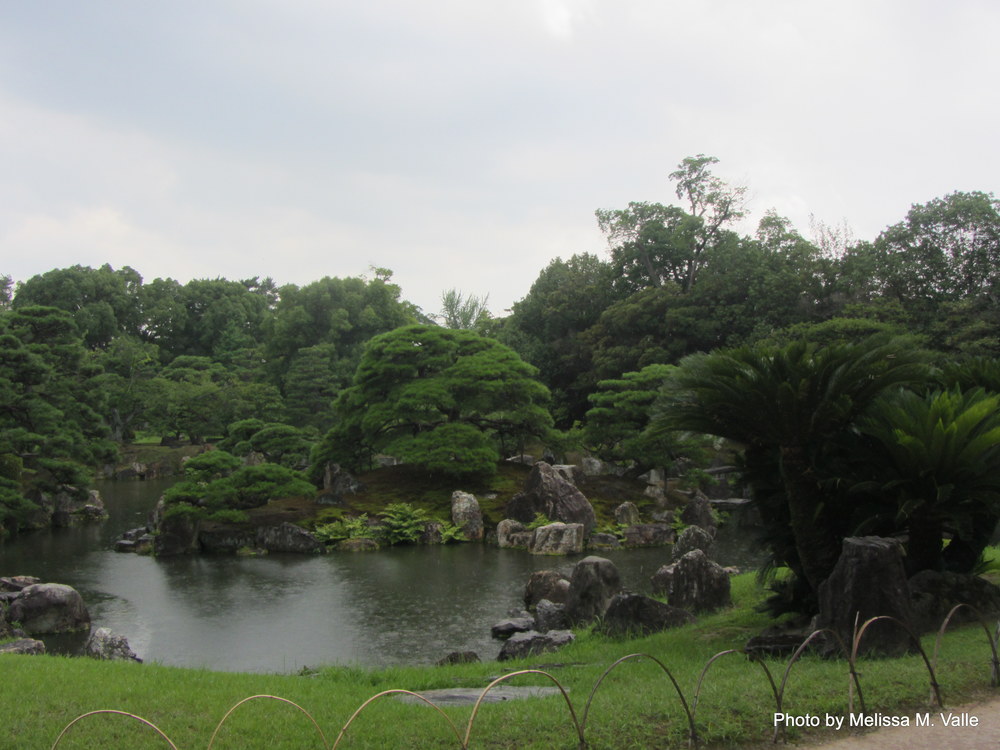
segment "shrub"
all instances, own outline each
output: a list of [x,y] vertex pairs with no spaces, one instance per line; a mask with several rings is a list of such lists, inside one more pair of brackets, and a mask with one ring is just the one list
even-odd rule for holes
[[426,523],[431,520],[426,511],[422,509],[414,508],[410,503],[395,503],[389,505],[379,514],[381,518],[380,535],[385,542],[391,545],[416,542],[424,530]]

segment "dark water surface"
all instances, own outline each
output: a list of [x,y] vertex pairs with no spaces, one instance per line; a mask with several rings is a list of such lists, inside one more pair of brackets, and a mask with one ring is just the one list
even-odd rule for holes
[[[501,645],[489,636],[490,626],[520,604],[525,582],[533,569],[570,568],[578,558],[535,557],[522,550],[503,550],[476,544],[394,548],[372,553],[335,553],[321,556],[273,555],[258,558],[203,556],[161,559],[113,552],[110,547],[122,531],[141,525],[170,480],[138,482],[105,482],[99,487],[110,515],[106,523],[25,534],[0,547],[0,575],[31,575],[78,588],[90,609],[94,627],[105,626],[126,637],[135,652],[145,660],[172,665],[223,670],[285,673],[326,664],[377,665],[431,663],[453,650],[474,650],[484,659],[495,658]],[[650,576],[669,559],[669,549],[647,549],[600,553],[618,564],[626,588],[646,593]],[[748,564],[743,543],[724,542],[714,556],[723,564]],[[73,646],[53,640],[49,648]]]

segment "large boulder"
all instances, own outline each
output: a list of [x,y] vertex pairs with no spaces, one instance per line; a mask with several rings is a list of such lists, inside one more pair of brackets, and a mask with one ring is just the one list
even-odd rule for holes
[[634,502],[626,501],[616,507],[613,511],[615,522],[623,526],[631,526],[639,524],[641,521],[639,509]]
[[45,643],[41,641],[29,638],[20,638],[7,643],[0,644],[0,654],[6,654],[40,655],[46,653]]
[[519,521],[512,519],[505,519],[499,522],[496,529],[497,543],[500,548],[524,548],[528,547],[533,536],[533,532],[527,530],[524,524]]
[[638,594],[621,593],[613,597],[606,610],[601,622],[601,629],[606,634],[620,636],[643,635],[695,622],[695,617],[687,611]]
[[49,583],[41,583],[25,587],[9,606],[7,617],[8,621],[19,623],[24,630],[32,635],[71,632],[90,629],[90,616],[81,596],[74,588],[63,584]]
[[687,553],[676,562],[662,567],[651,577],[653,592],[666,595],[668,603],[672,606],[692,612],[705,612],[712,611],[731,605],[730,582],[728,573],[718,564],[708,559],[702,550],[696,549]]
[[466,539],[470,541],[482,541],[484,533],[484,528],[482,512],[475,496],[469,493],[455,490],[451,498],[451,512],[452,522],[461,529]]
[[183,509],[184,506],[166,507],[161,499],[153,513],[155,520],[154,526],[155,532],[153,546],[153,554],[162,557],[173,556],[193,553],[199,551],[199,521],[195,516]]
[[561,631],[550,631],[544,634],[533,631],[517,633],[510,637],[504,644],[497,658],[498,662],[526,657],[555,650],[572,642],[575,638],[574,634],[568,630]]
[[678,537],[675,543],[672,555],[675,562],[686,554],[698,548],[707,555],[714,541],[713,535],[701,527],[696,526],[689,526],[682,531]]
[[511,617],[496,623],[491,627],[491,637],[500,640],[505,640],[517,633],[533,630],[535,622],[532,616],[526,614],[523,616],[515,617]]
[[709,499],[699,491],[695,491],[681,512],[681,521],[686,524],[699,526],[706,530],[714,537],[717,531],[717,521],[712,509],[712,505]]
[[526,483],[524,491],[515,495],[508,503],[505,515],[525,523],[531,523],[539,513],[551,520],[566,523],[579,523],[584,526],[585,534],[589,534],[596,526],[596,517],[594,509],[582,492],[549,464],[540,461],[533,466]]
[[114,634],[109,628],[101,627],[92,633],[85,647],[84,652],[88,657],[104,660],[129,661],[140,662],[142,661],[131,648],[127,640],[124,636]]
[[579,562],[574,568],[570,582],[566,603],[566,614],[571,624],[586,624],[603,615],[610,600],[621,590],[621,578],[616,566],[608,559],[596,556],[588,556]]
[[547,599],[543,599],[536,604],[534,615],[534,630],[544,633],[553,630],[562,630],[569,628],[569,623],[565,611],[565,605],[560,603],[555,603]]
[[915,626],[920,633],[938,629],[953,607],[959,604],[965,604],[975,608],[961,607],[953,616],[952,623],[975,622],[981,617],[993,618],[1000,614],[1000,587],[977,576],[946,572],[923,570],[911,576],[908,581]]
[[545,554],[550,555],[582,554],[584,548],[584,524],[575,523],[569,524],[557,522],[539,527],[535,530],[529,545],[529,553],[539,555]]
[[671,544],[674,539],[674,531],[670,525],[663,523],[650,523],[646,524],[637,524],[623,529],[624,547],[638,547],[665,546]]
[[[841,554],[829,578],[820,585],[818,590],[819,610],[816,627],[835,631],[849,648],[853,638],[856,616],[859,626],[872,617],[886,615],[895,618],[908,626],[913,625],[910,591],[904,568],[902,550],[897,540],[878,537],[850,537],[843,541]],[[913,645],[906,630],[892,621],[878,621],[867,627],[858,652],[891,656],[901,655],[910,651]],[[827,650],[834,652],[840,649],[831,641]]]
[[322,493],[317,500],[318,504],[331,505],[339,505],[343,503],[345,496],[355,494],[364,490],[364,485],[336,463],[328,462],[324,465]]
[[285,522],[276,526],[257,527],[256,536],[256,546],[271,552],[310,553],[322,552],[324,545],[311,533],[305,529],[292,523]]
[[536,571],[532,573],[526,585],[523,597],[525,607],[531,609],[544,599],[557,603],[566,603],[570,582],[563,574],[550,569]]

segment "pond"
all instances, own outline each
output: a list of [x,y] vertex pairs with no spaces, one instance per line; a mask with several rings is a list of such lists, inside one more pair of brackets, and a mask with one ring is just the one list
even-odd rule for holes
[[[23,534],[0,547],[0,575],[31,575],[78,588],[88,605],[95,628],[103,625],[124,636],[141,659],[170,665],[234,671],[287,673],[321,665],[374,665],[432,663],[453,650],[475,650],[483,660],[496,658],[501,643],[490,638],[490,626],[520,605],[525,583],[533,569],[571,568],[577,558],[537,557],[524,552],[473,544],[397,547],[373,553],[334,553],[320,556],[270,555],[263,557],[196,556],[160,559],[113,552],[110,547],[123,530],[140,526],[169,481],[105,482],[99,487],[110,515],[107,523]],[[650,576],[670,557],[666,548],[601,552],[619,566],[625,588],[646,593]],[[734,525],[714,556],[723,564],[751,564],[743,538]],[[80,639],[45,639],[50,650],[73,649]]]

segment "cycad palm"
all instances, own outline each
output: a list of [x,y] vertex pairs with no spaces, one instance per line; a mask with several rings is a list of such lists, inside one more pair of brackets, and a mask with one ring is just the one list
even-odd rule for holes
[[[831,507],[828,474],[822,468],[824,455],[878,396],[891,387],[924,380],[927,372],[918,353],[901,349],[880,338],[859,343],[821,347],[801,340],[780,348],[749,347],[692,356],[682,361],[669,384],[664,408],[654,422],[657,429],[698,431],[727,438],[745,446],[748,475],[751,485],[767,476],[778,477],[780,490],[767,501],[784,505],[781,509],[772,508],[771,518],[785,517],[793,539],[779,561],[791,566],[814,591],[829,574],[839,554],[840,540],[836,508]],[[764,500],[755,490],[755,500]]]
[[873,457],[877,472],[879,493],[896,501],[897,522],[908,534],[907,561],[911,571],[941,568],[945,562],[942,539],[946,530],[954,536],[947,552],[955,567],[968,571],[989,539],[1000,509],[1000,396],[977,389],[964,391],[954,390],[920,395],[904,391],[881,401],[862,425],[863,431],[877,439],[884,453]]

